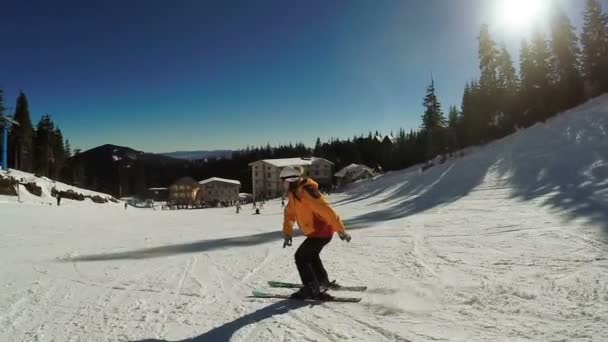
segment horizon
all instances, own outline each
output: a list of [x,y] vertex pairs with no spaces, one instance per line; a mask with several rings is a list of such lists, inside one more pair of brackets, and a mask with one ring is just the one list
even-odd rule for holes
[[[13,108],[19,89],[27,95],[33,125],[43,114],[50,114],[74,148],[85,150],[106,144],[125,146],[145,152],[160,153],[243,149],[247,146],[277,145],[301,142],[311,148],[318,136],[323,143],[332,138],[346,139],[376,131],[383,135],[420,128],[423,97],[432,75],[444,114],[452,104],[459,107],[465,83],[478,76],[477,37],[481,23],[488,23],[494,40],[506,43],[518,70],[519,42],[530,34],[532,25],[515,29],[498,20],[501,0],[417,1],[385,1],[373,4],[363,1],[345,3],[337,1],[287,4],[270,0],[252,4],[247,2],[209,3],[190,2],[167,8],[157,1],[123,3],[81,4],[76,7],[68,2],[12,3],[0,15],[0,24],[9,34],[4,46],[6,52],[0,56],[0,68],[6,68],[0,87],[4,92],[5,107]],[[556,0],[560,3],[579,33],[585,3],[575,5],[565,0]],[[536,25],[543,25],[547,13],[534,18]],[[608,8],[608,0],[601,0],[605,13]]]

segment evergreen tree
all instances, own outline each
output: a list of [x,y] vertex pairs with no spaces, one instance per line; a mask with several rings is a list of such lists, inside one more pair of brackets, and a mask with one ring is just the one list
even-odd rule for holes
[[556,112],[552,109],[551,101],[551,66],[550,62],[551,56],[547,40],[540,30],[536,30],[532,39],[531,51],[534,65],[533,74],[536,104],[534,109],[537,120],[544,120]]
[[425,111],[422,117],[422,125],[423,129],[430,131],[437,130],[445,127],[446,121],[441,110],[441,106],[437,98],[435,89],[434,84],[434,80],[432,80],[430,85],[428,86],[424,100],[423,105],[425,107]]
[[423,104],[425,111],[422,117],[422,127],[426,137],[427,147],[426,152],[426,158],[432,158],[439,153],[444,152],[445,143],[443,139],[443,130],[446,125],[446,121],[441,110],[441,106],[437,98],[434,85],[434,80],[432,80],[430,85],[428,86],[425,98]]
[[[4,90],[0,89],[0,116],[3,116],[6,109],[4,106],[4,98],[3,91]],[[0,122],[0,150],[1,152],[4,147],[3,145],[4,143],[4,128]],[[2,161],[1,158],[0,161]]]
[[487,133],[489,132],[488,128],[494,123],[499,112],[497,98],[498,94],[497,73],[497,67],[499,52],[494,41],[491,36],[487,24],[481,26],[480,34],[478,38],[479,48],[478,54],[479,58],[479,66],[480,70],[478,108],[480,115],[482,112],[484,117],[479,117],[482,130]]
[[462,118],[461,141],[465,142],[465,146],[483,143],[487,137],[488,123],[487,116],[483,109],[482,101],[483,97],[480,90],[479,83],[476,81],[472,81],[467,86],[463,95],[462,106]]
[[54,159],[50,173],[51,178],[56,179],[60,179],[66,160],[66,154],[63,136],[61,131],[58,126],[51,134],[51,142],[52,154],[54,157]]
[[461,106],[461,128],[458,132],[458,136],[460,141],[464,143],[466,146],[474,144],[474,140],[472,132],[473,118],[472,106],[471,85],[469,82],[467,82],[464,89]]
[[582,102],[583,96],[583,81],[579,71],[579,60],[580,50],[578,46],[578,39],[576,35],[575,30],[567,16],[561,8],[556,8],[555,13],[552,17],[551,24],[552,41],[551,41],[553,76],[552,78],[555,83],[555,92],[556,110],[560,111],[569,108],[573,107]]
[[519,102],[520,115],[514,120],[516,124],[526,127],[532,125],[534,119],[532,116],[532,112],[535,100],[533,96],[536,89],[534,78],[533,76],[535,67],[533,58],[530,46],[526,39],[522,40],[520,55],[520,81],[521,79],[520,88]]
[[584,76],[586,80],[589,96],[595,96],[603,92],[608,91],[608,16],[602,12],[601,3],[597,0],[587,0],[584,15],[584,23],[581,38],[581,43],[583,48],[582,55],[582,67]]
[[33,171],[34,148],[33,145],[34,132],[30,117],[28,101],[26,95],[21,91],[17,99],[14,117],[14,119],[20,124],[12,126],[9,136],[9,146],[10,150],[9,163],[15,168],[27,172]]
[[49,115],[43,115],[37,125],[37,128],[35,134],[35,153],[34,164],[36,175],[50,177],[54,166],[55,160],[54,150],[53,146],[55,142],[55,129],[54,124]]
[[517,97],[519,86],[519,81],[517,73],[510,55],[505,45],[503,44],[500,50],[497,61],[497,92],[498,110],[499,114],[497,118],[497,123],[499,127],[501,136],[512,132],[515,121],[515,117],[518,110],[517,105]]
[[451,106],[449,111],[448,120],[448,126],[449,130],[448,134],[447,143],[448,144],[447,148],[450,153],[460,148],[459,138],[458,140],[460,123],[461,116],[459,111],[456,106]]
[[66,158],[71,158],[72,156],[71,146],[69,142],[69,139],[66,139],[65,144],[65,152]]
[[460,117],[460,113],[457,107],[455,106],[451,106],[449,110],[448,119],[448,127],[453,130],[456,130],[457,128]]
[[4,94],[2,89],[0,87],[0,115],[4,115],[5,113],[6,108],[4,106]]
[[488,25],[484,24],[481,27],[480,34],[478,38],[479,46],[479,52],[478,50],[479,59],[480,77],[479,84],[482,89],[487,89],[490,94],[496,88],[497,76],[497,64],[499,52],[496,47],[496,44],[490,35]]
[[315,144],[314,151],[314,155],[316,156],[320,156],[321,154],[321,142],[319,137],[318,137]]

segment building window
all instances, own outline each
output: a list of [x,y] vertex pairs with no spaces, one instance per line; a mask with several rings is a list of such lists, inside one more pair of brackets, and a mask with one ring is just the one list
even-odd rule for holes
[[256,171],[255,173],[255,177],[258,177],[258,172]]
[[271,178],[271,174],[269,171],[267,174],[267,178]]

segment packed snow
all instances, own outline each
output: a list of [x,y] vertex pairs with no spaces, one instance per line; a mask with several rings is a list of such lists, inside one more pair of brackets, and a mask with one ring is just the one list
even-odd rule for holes
[[[608,341],[608,99],[606,95],[548,121],[484,146],[468,150],[465,156],[450,159],[421,173],[419,166],[356,183],[329,198],[354,238],[350,245],[334,238],[321,255],[332,278],[345,285],[369,285],[367,293],[335,293],[364,298],[359,304],[316,303],[250,298],[251,290],[266,288],[267,280],[298,281],[292,255],[303,237],[294,238],[294,248],[281,248],[282,209],[279,201],[269,201],[258,216],[248,206],[238,215],[233,208],[163,211],[91,203],[79,206],[26,205],[0,198],[1,235],[0,302],[0,341],[462,341]],[[290,290],[271,289],[285,294]]]

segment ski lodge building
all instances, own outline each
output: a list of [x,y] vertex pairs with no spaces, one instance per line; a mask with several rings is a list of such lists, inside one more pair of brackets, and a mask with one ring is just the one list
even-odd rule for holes
[[222,203],[229,206],[234,205],[239,201],[239,194],[241,185],[240,181],[215,177],[213,177],[199,182],[200,189],[199,196],[200,200],[210,203],[217,202]]
[[283,186],[279,176],[282,169],[288,166],[298,166],[304,169],[304,175],[310,177],[318,183],[320,187],[330,187],[332,184],[332,178],[334,163],[322,158],[311,157],[309,158],[295,158],[273,159],[260,160],[249,164],[252,170],[252,185],[254,200],[268,199],[282,196],[284,192]]

